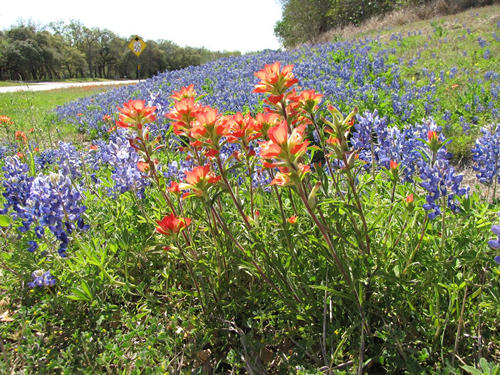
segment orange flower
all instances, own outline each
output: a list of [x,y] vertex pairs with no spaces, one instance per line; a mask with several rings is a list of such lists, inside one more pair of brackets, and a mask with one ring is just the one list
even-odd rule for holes
[[276,144],[271,140],[269,141],[260,143],[260,154],[261,158],[266,159],[271,159],[276,157],[281,154],[282,150],[280,146]]
[[123,108],[118,108],[119,113],[120,111],[119,119],[116,123],[119,127],[126,128],[136,128],[141,129],[144,124],[156,121],[156,117],[154,113],[156,110],[156,106],[145,106],[145,100],[130,100],[123,104]]
[[405,199],[406,203],[410,204],[413,203],[414,199],[414,197],[413,193],[409,194]]
[[165,217],[161,220],[157,221],[158,226],[156,227],[156,231],[160,233],[168,236],[177,235],[182,229],[187,227],[191,222],[191,218],[184,218],[176,217],[173,213]]
[[234,115],[225,117],[226,124],[225,133],[227,140],[232,143],[236,142],[241,141],[246,148],[250,141],[255,139],[261,136],[263,134],[260,131],[262,127],[262,124],[257,122],[248,114],[244,116],[239,112]]
[[15,134],[15,138],[19,140],[22,140],[24,144],[27,144],[28,142],[27,137],[23,131],[16,131]]
[[150,167],[149,163],[143,161],[139,161],[138,163],[137,161],[137,168],[142,172],[144,172],[149,171]]
[[98,150],[98,146],[96,145],[91,145],[89,148],[90,151],[96,151]]
[[110,115],[107,114],[103,116],[102,119],[103,121],[108,122],[106,121],[111,121],[112,119]]
[[390,160],[390,169],[392,170],[396,170],[398,167],[398,163],[396,161]]
[[19,159],[23,159],[24,158],[24,154],[20,152],[17,152],[16,155]]
[[323,96],[323,94],[319,94],[314,91],[316,90],[303,90],[297,99],[300,107],[304,112],[311,113],[317,110]]
[[253,74],[261,80],[255,87],[254,92],[259,93],[268,93],[275,97],[273,101],[277,102],[280,100],[287,89],[298,82],[298,80],[294,78],[294,74],[292,73],[293,65],[287,65],[280,71],[281,66],[279,61],[270,65],[266,64],[264,68]]
[[269,128],[276,125],[280,122],[280,117],[279,115],[275,113],[266,112],[264,113],[258,113],[256,116],[255,120],[261,130],[262,130],[263,134],[267,134]]
[[297,220],[297,216],[295,215],[293,215],[287,219],[288,223],[293,224],[295,224]]
[[181,101],[182,99],[189,98],[194,98],[198,95],[197,94],[194,89],[194,84],[192,84],[186,87],[182,87],[180,91],[176,92],[173,93],[170,97],[176,101]]
[[271,182],[270,185],[286,186],[291,184],[292,182],[290,178],[290,174],[288,173],[278,172],[275,177]]
[[0,124],[12,124],[12,121],[10,117],[4,115],[0,115]]
[[436,142],[438,139],[437,132],[432,130],[429,130],[427,136],[428,136],[428,140],[431,141],[435,140]]
[[214,183],[220,180],[222,178],[219,176],[215,176],[214,172],[210,170],[209,164],[204,166],[198,166],[194,168],[190,171],[186,171],[185,174],[186,174],[185,181],[191,185],[195,185],[205,180],[209,183]]
[[185,98],[179,101],[174,103],[174,107],[169,113],[165,114],[165,117],[171,120],[174,120],[173,126],[173,130],[176,135],[188,135],[188,130],[191,126],[191,123],[195,118],[196,113],[202,108],[199,104],[194,101],[194,98]]
[[326,143],[333,145],[340,145],[340,140],[341,139],[331,136],[326,140]]
[[181,191],[180,192],[179,184],[175,181],[171,181],[170,186],[166,189],[170,192],[177,195],[180,195]]
[[194,194],[201,197],[208,188],[210,184],[214,184],[220,180],[222,176],[216,176],[214,172],[210,170],[210,165],[206,165],[204,166],[198,166],[194,168],[190,171],[186,171],[185,174],[186,175],[185,180],[187,182],[179,184],[179,190],[191,190]]

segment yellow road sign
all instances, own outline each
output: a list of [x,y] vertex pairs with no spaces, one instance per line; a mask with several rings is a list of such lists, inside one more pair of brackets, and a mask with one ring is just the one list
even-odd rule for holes
[[139,56],[143,51],[146,47],[147,45],[140,37],[136,36],[129,42],[128,47],[136,56]]

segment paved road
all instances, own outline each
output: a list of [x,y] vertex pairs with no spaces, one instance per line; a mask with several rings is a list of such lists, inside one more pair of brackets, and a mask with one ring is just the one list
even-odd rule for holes
[[92,82],[77,82],[73,83],[63,82],[49,82],[31,83],[27,83],[23,85],[18,86],[14,86],[0,87],[0,93],[7,93],[25,91],[43,91],[59,89],[75,87],[92,86],[122,85],[127,84],[135,84],[139,82],[139,80],[123,80],[119,81]]

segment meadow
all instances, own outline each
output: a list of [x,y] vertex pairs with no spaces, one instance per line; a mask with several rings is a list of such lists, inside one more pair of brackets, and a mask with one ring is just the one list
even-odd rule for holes
[[[364,373],[495,374],[500,371],[499,308],[500,202],[497,195],[500,178],[499,72],[500,36],[500,6],[496,5],[393,30],[382,30],[353,38],[284,51],[268,51],[217,60],[200,66],[162,73],[138,84],[101,92],[65,91],[0,95],[1,168],[0,229],[0,314],[1,350],[0,373],[90,373],[156,374],[168,373],[331,374]],[[472,176],[465,184],[462,168]]]

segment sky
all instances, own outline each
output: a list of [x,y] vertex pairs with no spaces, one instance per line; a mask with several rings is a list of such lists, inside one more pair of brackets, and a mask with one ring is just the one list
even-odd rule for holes
[[5,0],[0,8],[0,30],[6,30],[22,21],[25,23],[30,22],[38,26],[42,26],[54,21],[61,21],[79,20],[85,26],[109,30],[122,37],[127,38],[133,35],[138,35],[145,40],[169,40],[182,47],[204,47],[213,51],[237,51],[246,52],[281,48],[274,34],[274,25],[281,17],[281,8],[279,0],[151,0],[144,1],[132,0],[85,0],[81,1],[63,0]]

